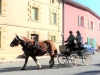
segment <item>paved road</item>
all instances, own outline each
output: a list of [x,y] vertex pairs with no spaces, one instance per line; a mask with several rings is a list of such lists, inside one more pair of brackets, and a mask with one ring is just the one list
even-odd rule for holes
[[92,55],[93,60],[92,58],[92,64],[88,66],[84,66],[81,62],[79,66],[75,67],[69,67],[67,64],[64,68],[63,66],[58,67],[59,65],[57,61],[57,59],[55,59],[56,63],[54,68],[50,69],[48,64],[49,58],[47,58],[39,59],[39,61],[42,65],[42,69],[38,70],[35,63],[33,62],[35,61],[29,60],[29,61],[27,65],[26,71],[25,69],[24,71],[20,70],[20,69],[24,62],[25,61],[19,61],[10,63],[6,63],[0,64],[0,75],[100,75],[100,54],[94,54],[96,55]]

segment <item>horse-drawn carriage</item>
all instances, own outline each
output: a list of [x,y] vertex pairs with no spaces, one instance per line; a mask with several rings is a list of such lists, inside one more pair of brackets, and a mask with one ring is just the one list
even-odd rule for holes
[[59,49],[61,53],[58,55],[58,61],[61,65],[65,65],[67,63],[71,66],[77,66],[79,63],[79,59],[82,59],[83,64],[85,65],[89,65],[91,63],[91,59],[92,59],[91,55],[87,50],[87,49],[83,47],[79,48],[76,48],[72,49],[74,48],[69,48],[67,52],[66,47],[65,45],[61,45],[60,47],[59,45]]

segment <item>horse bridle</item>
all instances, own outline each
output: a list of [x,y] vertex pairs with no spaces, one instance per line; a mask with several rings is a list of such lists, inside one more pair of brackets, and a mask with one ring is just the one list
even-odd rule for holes
[[21,39],[18,39],[16,36],[16,40],[18,40],[18,46],[21,42]]

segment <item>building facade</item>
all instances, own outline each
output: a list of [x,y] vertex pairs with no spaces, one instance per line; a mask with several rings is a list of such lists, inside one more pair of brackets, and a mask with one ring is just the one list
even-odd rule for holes
[[19,35],[21,35],[27,37],[31,39],[36,39],[37,41],[41,41],[49,39],[55,42],[57,49],[61,43],[62,39],[61,35],[62,31],[62,4],[60,3],[56,0],[19,0],[9,0],[11,1],[5,0],[0,0],[0,59],[11,59],[15,58],[19,55],[23,54],[23,52],[21,46],[19,46],[16,48],[11,48],[10,45],[11,42],[15,36],[15,33]]
[[100,45],[100,16],[99,16],[90,9],[87,7],[73,1],[69,0],[64,0],[64,40],[66,40],[68,38],[70,29],[72,32],[73,30],[73,33],[76,37],[76,32],[78,29],[81,33],[83,41],[83,43],[88,42],[88,44],[93,45],[91,46],[96,47],[96,44]]

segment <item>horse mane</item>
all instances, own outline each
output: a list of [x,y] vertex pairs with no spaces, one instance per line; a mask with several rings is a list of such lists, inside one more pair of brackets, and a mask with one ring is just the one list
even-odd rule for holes
[[33,44],[34,40],[31,40],[25,37],[23,37],[24,41],[28,42],[32,44]]

